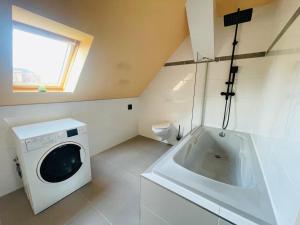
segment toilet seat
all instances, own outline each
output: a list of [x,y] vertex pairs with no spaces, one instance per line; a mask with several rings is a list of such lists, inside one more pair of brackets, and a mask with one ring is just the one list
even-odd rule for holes
[[152,130],[155,131],[161,131],[166,130],[170,128],[170,123],[166,122],[163,123],[152,125]]

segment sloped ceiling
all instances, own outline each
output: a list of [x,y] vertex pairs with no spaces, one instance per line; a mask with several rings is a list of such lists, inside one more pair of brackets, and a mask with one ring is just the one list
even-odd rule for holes
[[218,16],[223,16],[230,13],[235,12],[238,8],[243,9],[252,8],[268,4],[274,1],[275,0],[216,0],[216,8]]
[[[0,105],[9,105],[56,102],[138,97],[141,93],[188,34],[185,7],[185,0],[58,0],[0,0],[0,7]],[[76,89],[74,93],[12,93],[12,52],[11,33],[12,29],[11,16],[11,8],[12,4],[78,29],[94,36],[94,41]],[[237,7],[246,8],[266,4],[273,0],[217,0],[217,14],[222,15],[236,10]]]
[[[140,95],[147,85],[162,67],[166,61],[188,34],[185,10],[185,0],[68,0],[16,0],[12,2],[1,3],[0,10],[5,13],[0,16],[0,21],[6,26],[1,28],[0,48],[5,50],[0,58],[0,105],[28,104],[33,103],[55,102],[135,97]],[[94,41],[74,94],[66,93],[11,93],[11,20],[10,16],[11,4],[13,4],[88,33],[94,36]]]

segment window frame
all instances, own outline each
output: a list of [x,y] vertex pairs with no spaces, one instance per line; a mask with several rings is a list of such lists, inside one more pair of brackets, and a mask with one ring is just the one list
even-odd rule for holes
[[71,42],[75,43],[74,44],[69,53],[63,65],[63,67],[62,71],[60,75],[60,83],[57,85],[41,84],[43,85],[28,85],[24,84],[20,85],[12,83],[14,93],[15,92],[40,92],[39,88],[42,87],[40,86],[45,87],[47,93],[48,92],[64,92],[66,85],[68,79],[78,51],[80,45],[80,41],[74,39],[46,30],[13,20],[13,29],[17,29],[34,34],[57,40],[61,40]]

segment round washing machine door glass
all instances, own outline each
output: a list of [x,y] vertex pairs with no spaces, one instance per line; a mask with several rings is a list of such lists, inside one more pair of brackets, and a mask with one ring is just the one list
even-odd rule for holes
[[37,169],[38,174],[40,178],[44,181],[51,183],[56,183],[64,181],[68,179],[74,175],[82,166],[82,162],[84,161],[84,151],[83,147],[78,144],[74,143],[63,143],[49,150],[41,159]]

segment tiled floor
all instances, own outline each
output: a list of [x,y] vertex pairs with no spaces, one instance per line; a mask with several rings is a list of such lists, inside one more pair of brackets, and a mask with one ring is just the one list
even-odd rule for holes
[[33,214],[23,189],[0,198],[0,225],[110,225],[138,225],[139,221],[139,197],[140,191],[139,174],[141,173],[165,152],[170,148],[170,146],[141,136],[138,136],[132,139],[95,156],[92,159],[92,169],[93,181],[43,212],[35,216]]

